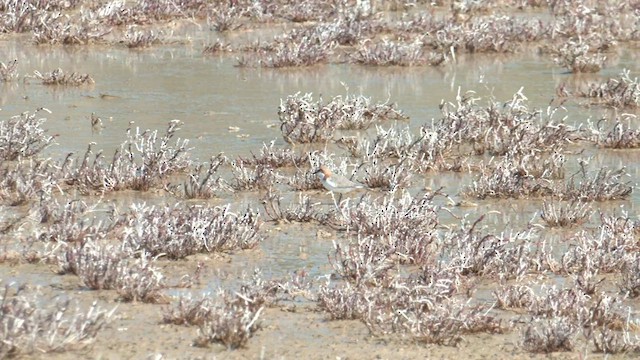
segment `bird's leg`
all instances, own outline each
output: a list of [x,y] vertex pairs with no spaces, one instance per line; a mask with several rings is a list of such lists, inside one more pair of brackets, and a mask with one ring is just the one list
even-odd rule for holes
[[340,209],[339,209],[337,201],[336,202],[335,196],[333,191],[330,191],[334,205],[335,206],[337,211],[340,213]]
[[[344,210],[341,206],[343,202],[341,199],[343,194],[340,194],[339,201],[338,203],[336,200],[333,191],[331,191],[331,194],[334,204],[339,215],[342,216],[343,220],[346,221],[350,217],[346,214],[345,214]],[[348,202],[351,198],[347,198],[344,202],[347,203],[346,207],[348,208]]]

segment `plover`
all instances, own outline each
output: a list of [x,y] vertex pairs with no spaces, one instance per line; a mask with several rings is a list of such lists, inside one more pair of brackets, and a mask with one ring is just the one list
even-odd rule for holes
[[332,192],[342,193],[346,193],[358,189],[362,189],[365,187],[363,185],[354,182],[345,177],[338,174],[335,174],[325,166],[323,164],[315,173],[321,181],[324,188]]

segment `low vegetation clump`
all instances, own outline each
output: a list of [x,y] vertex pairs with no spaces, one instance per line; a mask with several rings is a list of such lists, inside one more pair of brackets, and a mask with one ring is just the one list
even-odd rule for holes
[[60,180],[57,174],[57,169],[51,161],[43,160],[21,160],[14,164],[9,164],[5,161],[0,167],[0,201],[3,205],[16,206],[24,205],[39,198],[45,198],[49,196],[60,189]]
[[[628,175],[624,167],[616,170],[601,168],[595,175],[584,171],[573,175],[565,182],[555,179],[553,175],[558,172],[549,167],[549,163],[545,162],[541,172],[529,172],[526,165],[520,166],[507,156],[499,161],[481,168],[481,172],[463,192],[467,196],[480,199],[491,198],[529,198],[556,197],[565,200],[586,202],[615,200],[628,198],[633,189],[629,182],[624,180]],[[562,166],[562,162],[558,164],[551,162],[556,166]],[[536,159],[530,156],[529,159]]]
[[640,84],[637,78],[631,78],[630,70],[624,70],[618,77],[609,79],[602,82],[593,82],[589,84],[584,88],[579,88],[569,93],[580,97],[587,98],[590,103],[595,104],[601,104],[616,108],[636,108],[640,106]]
[[225,181],[219,176],[217,176],[218,169],[228,160],[220,154],[212,158],[208,163],[203,163],[195,165],[193,169],[188,175],[187,181],[183,182],[181,187],[179,186],[172,192],[187,199],[208,199],[212,198],[225,189],[226,185]]
[[165,256],[171,259],[178,259],[201,252],[229,252],[238,249],[248,249],[256,247],[263,239],[260,229],[261,223],[258,213],[250,209],[237,214],[231,211],[230,205],[219,207],[177,205],[170,207],[153,207],[142,204],[132,205],[132,210],[126,217],[123,233],[124,247],[133,252],[143,251],[148,253],[152,256]]
[[332,46],[328,44],[317,44],[310,39],[303,38],[296,42],[291,42],[287,40],[283,40],[272,45],[265,49],[261,49],[250,55],[245,56],[239,59],[238,67],[253,67],[258,66],[270,68],[302,67],[315,65],[326,61],[331,54]]
[[93,145],[89,145],[82,159],[73,159],[71,153],[67,158],[62,166],[63,175],[67,184],[77,188],[83,193],[100,192],[107,192],[128,189],[145,191],[159,184],[171,174],[186,169],[190,164],[188,153],[188,140],[180,139],[173,140],[179,130],[180,121],[174,119],[169,124],[164,134],[160,135],[158,131],[136,129],[128,128],[127,133],[127,139],[113,155],[109,161],[101,151],[94,154]]
[[364,42],[357,47],[357,50],[352,57],[351,61],[358,64],[382,66],[414,66],[427,64],[429,60],[424,53],[424,46],[422,42],[418,41],[408,44],[399,43],[390,41],[385,41],[378,43]]
[[393,119],[406,119],[405,115],[392,104],[386,103],[371,104],[371,100],[363,96],[346,95],[345,97],[338,96],[325,103],[324,99],[314,100],[311,93],[302,95],[298,93],[281,102],[278,112],[281,124],[280,128],[284,139],[290,143],[304,143],[323,142],[332,140],[336,131],[340,129],[365,129],[376,122]]
[[252,278],[242,283],[238,291],[233,292],[221,289],[214,294],[204,295],[196,300],[190,297],[182,297],[172,306],[165,311],[162,322],[172,324],[199,327],[198,336],[194,341],[194,345],[205,347],[212,343],[219,343],[230,349],[245,347],[248,341],[256,332],[262,328],[261,320],[263,309],[275,302],[277,293],[290,293],[303,291],[304,281],[299,277],[294,277],[289,281],[264,281],[259,270],[255,270]]
[[637,261],[640,259],[631,257],[622,267],[622,278],[619,284],[620,289],[625,293],[631,298],[636,298],[640,296],[640,262]]
[[594,176],[584,176],[581,181],[576,182],[576,178],[572,176],[566,186],[562,187],[559,195],[566,199],[586,201],[604,201],[622,199],[626,198],[632,193],[633,189],[629,182],[624,180],[629,175],[624,167],[616,170],[604,168],[601,168]]
[[41,111],[48,112],[44,107],[32,113],[25,112],[20,115],[13,116],[6,120],[0,121],[0,160],[5,161],[10,161],[17,160],[21,158],[30,158],[40,153],[54,142],[54,137],[47,134],[47,131],[42,127],[47,120],[38,116]]
[[200,346],[205,346],[209,343],[220,343],[232,349],[245,346],[250,337],[261,327],[259,320],[263,309],[263,305],[260,298],[249,298],[240,294],[232,294],[224,291],[220,296],[221,300],[215,305],[210,308],[208,315],[199,327],[199,336],[194,343]]
[[70,73],[66,73],[61,69],[59,68],[49,72],[42,74],[36,70],[34,73],[36,79],[41,80],[43,85],[65,85],[78,86],[86,84],[91,84],[96,83],[91,76],[87,74],[79,74],[74,72]]
[[136,30],[135,28],[129,28],[122,38],[122,43],[129,48],[140,48],[149,47],[158,44],[162,42],[162,33],[151,30],[143,31]]
[[17,60],[12,60],[14,61],[11,61],[6,64],[5,63],[0,61],[0,82],[10,82],[18,78],[17,68],[17,64],[18,64]]
[[41,228],[34,231],[33,237],[32,241],[40,241],[46,243],[69,244],[79,244],[89,240],[104,240],[114,231],[119,219],[108,219],[100,220],[96,218],[96,206],[89,206],[86,202],[80,201],[69,201],[61,204],[55,197],[47,196],[43,196],[38,204],[32,205],[32,216],[41,224]]
[[591,53],[589,45],[579,40],[577,41],[570,40],[562,45],[558,49],[554,49],[555,56],[554,61],[559,65],[568,69],[574,73],[597,73],[603,68],[606,60],[606,56],[599,52]]
[[596,141],[598,145],[604,148],[619,149],[632,149],[640,147],[640,130],[624,124],[620,118],[616,118],[613,127],[608,132],[600,131],[597,132],[597,139]]
[[532,323],[525,329],[522,335],[522,345],[525,350],[535,353],[545,353],[574,351],[576,344],[576,338],[578,330],[574,324],[563,318],[554,318],[547,320],[543,320]]
[[401,254],[397,256],[395,249],[384,244],[385,237],[359,235],[356,240],[344,245],[336,244],[335,253],[330,259],[335,271],[342,281],[336,284],[328,283],[319,287],[318,305],[333,319],[357,319],[363,321],[372,332],[379,335],[394,334],[408,334],[416,341],[446,345],[455,345],[462,341],[462,335],[479,332],[500,333],[506,329],[497,318],[489,314],[489,308],[482,305],[469,305],[464,299],[464,294],[469,284],[459,270],[453,271],[446,270],[460,268],[447,260],[436,255],[437,235],[427,241],[426,246],[433,251],[432,255],[414,259],[421,269],[413,276],[406,277],[396,272],[397,264],[407,258]]
[[206,45],[202,51],[203,55],[211,55],[223,53],[227,52],[231,52],[234,48],[230,44],[223,41],[219,39],[218,38],[215,42],[211,43],[208,45]]
[[164,287],[163,277],[159,270],[154,267],[149,255],[144,252],[136,259],[129,253],[116,246],[90,241],[84,243],[71,245],[57,255],[58,274],[74,274],[78,276],[82,285],[89,289],[96,290],[116,290],[122,301],[139,301],[147,303],[157,303],[163,301],[163,295],[161,291]]
[[271,192],[265,195],[263,202],[266,217],[271,221],[278,223],[284,222],[289,223],[295,222],[304,223],[314,222],[328,225],[336,221],[334,213],[327,213],[320,207],[318,203],[314,203],[310,197],[300,194],[297,203],[293,203],[284,209],[281,202],[283,198],[276,193]]
[[25,285],[15,286],[6,284],[0,296],[1,307],[0,308],[0,322],[2,331],[0,331],[0,355],[4,358],[12,358],[32,355],[36,353],[51,353],[83,348],[90,344],[99,334],[104,327],[112,320],[114,312],[105,310],[93,303],[87,311],[73,305],[70,300],[54,299],[53,304],[50,299],[44,299],[35,291]]
[[262,165],[271,168],[294,167],[299,167],[307,162],[308,154],[300,154],[290,148],[281,148],[275,145],[275,141],[271,141],[268,145],[264,143],[258,154],[252,153],[251,157],[239,157],[236,161],[237,164],[257,165]]
[[258,164],[251,168],[247,166],[242,162],[231,161],[231,169],[233,177],[230,183],[230,187],[232,191],[247,191],[259,189],[266,190],[273,186],[277,182],[278,174],[268,166]]
[[582,223],[586,222],[591,215],[593,211],[591,207],[587,202],[575,201],[565,204],[554,202],[548,202],[544,201],[542,206],[541,217],[548,226],[555,227],[564,227],[582,224]]

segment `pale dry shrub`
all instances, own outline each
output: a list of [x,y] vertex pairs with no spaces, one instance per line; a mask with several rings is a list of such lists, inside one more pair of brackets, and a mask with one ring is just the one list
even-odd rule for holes
[[335,13],[340,10],[345,10],[345,4],[339,1],[333,1],[321,2],[305,0],[303,1],[285,1],[274,7],[273,12],[274,16],[282,17],[292,22],[298,23],[312,21],[326,21],[334,17]]
[[633,252],[637,247],[637,224],[626,216],[610,216],[601,214],[601,225],[594,231],[582,231],[574,235],[570,241],[576,245],[569,248],[562,257],[562,268],[567,273],[573,273],[589,269],[596,270],[605,273],[619,272],[633,257]]
[[312,200],[308,195],[299,194],[297,203],[293,203],[284,209],[281,203],[282,197],[278,194],[274,192],[268,192],[263,199],[262,203],[265,210],[266,216],[269,220],[277,222],[283,222],[287,223],[296,222],[304,223],[309,222],[323,222],[323,214],[320,209],[319,203],[312,202]]
[[634,13],[632,4],[615,2],[588,1],[575,2],[571,1],[555,1],[549,4],[553,16],[549,35],[551,40],[565,41],[574,38],[584,39],[597,50],[607,50],[615,46],[618,41],[625,41],[632,40],[638,36],[637,27],[637,18]]
[[375,158],[372,162],[368,163],[364,170],[366,174],[363,179],[363,183],[370,189],[382,189],[390,192],[394,192],[399,189],[407,188],[409,187],[412,175],[412,169],[402,163],[387,166],[383,163],[379,163]]
[[518,231],[511,229],[499,232],[489,231],[482,225],[486,215],[482,215],[472,223],[463,217],[458,228],[448,230],[440,241],[442,245],[442,256],[448,257],[447,266],[458,269],[459,273],[466,276],[494,276],[504,279],[520,279],[536,267],[535,258],[535,252],[532,243],[537,234],[534,228]]
[[462,93],[458,92],[455,103],[441,103],[442,118],[432,125],[431,134],[449,147],[453,145],[462,146],[462,150],[468,149],[474,154],[507,155],[529,155],[542,152],[551,153],[563,148],[564,144],[575,138],[575,129],[555,119],[558,109],[550,107],[544,111],[539,109],[531,109],[528,104],[528,100],[521,87],[510,100],[501,103],[491,98],[487,106],[478,105],[480,98],[475,98],[473,92]]
[[521,343],[523,348],[527,351],[537,353],[548,353],[562,351],[573,351],[576,345],[576,337],[578,329],[577,325],[569,319],[562,317],[558,317],[550,319],[532,319],[532,321],[524,330],[521,335]]
[[540,216],[547,226],[554,227],[567,227],[581,224],[588,220],[593,212],[591,206],[587,203],[579,201],[574,201],[565,204],[558,202],[550,202],[544,201],[542,207]]
[[219,39],[215,39],[217,40],[207,45],[203,48],[202,53],[204,55],[212,55],[226,52],[230,52],[234,50],[231,44]]
[[[494,334],[504,332],[504,327],[499,319],[487,313],[489,308],[480,305],[472,306],[462,301],[456,300],[438,302],[431,311],[423,311],[420,305],[409,311],[402,309],[391,318],[409,328],[409,332],[414,339],[419,342],[451,346],[456,346],[463,340],[463,336],[469,334],[485,333]],[[377,325],[382,325],[382,329],[390,327],[382,315],[375,319]],[[427,299],[418,299],[417,304]]]
[[307,161],[308,154],[299,154],[292,148],[280,148],[275,146],[275,141],[271,141],[269,145],[264,144],[257,155],[251,152],[251,157],[239,157],[236,161],[237,164],[243,163],[249,165],[262,165],[272,169],[291,166],[298,167]]
[[56,259],[59,274],[65,274],[70,273],[78,276],[83,286],[93,290],[116,290],[122,301],[139,301],[147,303],[156,303],[162,301],[164,297],[161,291],[165,287],[163,277],[159,270],[153,266],[148,254],[143,252],[139,252],[139,258],[134,259],[132,253],[122,250],[120,246],[116,246],[90,241],[86,241],[80,244],[69,245],[57,254]]
[[320,142],[332,140],[337,129],[366,129],[373,123],[385,120],[391,120],[406,119],[405,115],[391,103],[380,103],[372,104],[371,99],[363,96],[355,96],[348,94],[344,96],[337,96],[326,102],[321,98],[315,101],[310,93],[304,94],[297,93],[280,102],[279,113],[283,138],[290,143],[303,143]]
[[329,255],[329,261],[332,266],[335,273],[341,277],[358,286],[366,284],[379,284],[385,281],[390,272],[395,266],[395,249],[390,246],[386,246],[380,240],[380,238],[369,235],[367,236],[358,234],[357,238],[352,240],[347,244],[341,244],[334,241],[334,253]]
[[[221,154],[216,156],[212,156],[208,163],[204,163],[198,164],[192,169],[188,175],[188,179],[182,184],[180,195],[187,199],[209,199],[215,197],[217,193],[227,188],[225,181],[220,176],[216,176],[219,168],[228,160]],[[176,189],[177,193],[180,189]]]
[[[611,129],[607,132],[600,131],[594,129],[594,132],[598,135],[596,141],[597,145],[604,148],[623,149],[632,149],[640,147],[640,129],[634,128],[629,124],[634,117],[630,115],[615,117],[615,123]],[[628,125],[623,124],[623,120],[628,120]]]
[[640,258],[636,255],[630,257],[625,263],[622,267],[621,272],[621,278],[618,282],[618,286],[628,297],[632,298],[636,298],[640,296]]
[[10,82],[18,78],[17,67],[17,59],[5,64],[6,63],[0,61],[0,82]]
[[100,4],[94,7],[95,11],[88,11],[87,18],[95,18],[101,24],[108,26],[126,25],[137,24],[135,25],[149,24],[166,21],[173,19],[192,18],[200,19],[204,18],[209,8],[215,8],[222,5],[218,2],[207,4],[199,0],[184,0],[177,3],[171,0],[139,0],[134,2],[122,1],[111,1]]
[[627,328],[622,331],[613,330],[606,327],[602,327],[591,330],[588,335],[592,340],[595,347],[596,353],[611,354],[623,354],[627,356],[634,356],[640,352],[640,342],[637,337],[631,338],[633,330],[629,329],[628,323]]
[[51,112],[45,108],[41,108],[32,113],[25,112],[20,115],[13,116],[6,120],[0,121],[0,161],[8,160],[12,161],[21,158],[27,158],[38,154],[53,143],[55,137],[47,135],[46,130],[42,127],[47,119],[38,117],[40,110],[49,113]]
[[24,285],[16,287],[8,283],[0,295],[0,350],[1,358],[28,357],[36,353],[50,353],[83,348],[90,344],[98,335],[101,330],[111,321],[115,309],[108,311],[101,308],[94,302],[88,310],[82,310],[78,307],[72,308],[71,300],[51,299],[44,299],[36,292]]
[[106,238],[116,226],[118,219],[99,219],[96,213],[96,206],[89,207],[85,202],[79,200],[69,201],[61,204],[57,199],[46,196],[41,196],[39,203],[33,205],[31,210],[38,219],[42,226],[36,229],[33,234],[33,241],[37,240],[46,242],[67,243],[80,243],[86,240],[101,240]]
[[[198,335],[195,341],[196,346],[207,346],[211,343],[220,343],[231,349],[244,347],[253,334],[261,328],[260,318],[263,310],[268,304],[276,289],[271,282],[263,282],[260,271],[256,270],[251,280],[243,284],[238,291],[219,290],[215,299],[211,299],[195,303],[201,309],[196,311],[196,317],[191,317],[190,320],[196,320],[199,328]],[[180,313],[173,313],[168,319],[179,319],[183,317]],[[193,305],[186,307],[193,309]]]
[[213,30],[220,32],[232,31],[239,29],[242,25],[240,21],[243,15],[243,9],[239,6],[227,5],[226,2],[223,4],[219,4],[211,10],[207,17],[207,21]]
[[280,128],[283,135],[284,140],[290,143],[306,143],[327,141],[332,139],[337,127],[338,120],[331,109],[325,109],[322,105],[322,101],[318,102],[314,101],[310,93],[302,95],[298,93],[293,95],[288,96],[286,100],[281,100],[278,112],[281,124]]
[[330,319],[355,319],[363,321],[373,334],[381,336],[395,335],[402,336],[410,336],[414,341],[454,346],[463,341],[463,335],[482,332],[499,333],[504,331],[501,321],[488,314],[489,309],[483,306],[472,306],[453,296],[460,281],[449,271],[440,269],[433,271],[422,279],[407,279],[400,277],[391,277],[378,286],[355,285],[350,283],[335,285],[321,285],[318,294],[318,303],[321,309],[329,313]]
[[590,52],[590,46],[580,39],[576,40],[572,39],[562,44],[559,48],[555,49],[555,56],[554,60],[556,64],[569,69],[572,73],[597,73],[603,68],[607,58],[604,54],[597,52],[596,53]]
[[323,190],[325,190],[321,182],[315,173],[316,169],[298,169],[295,174],[287,178],[287,184],[296,191]]
[[259,318],[264,307],[275,304],[282,299],[292,301],[298,296],[303,296],[309,298],[311,284],[304,271],[292,274],[289,280],[263,280],[261,269],[255,269],[249,279],[246,273],[242,273],[242,282],[239,289],[235,291],[220,289],[213,294],[205,294],[198,298],[194,298],[190,295],[180,297],[177,303],[165,310],[162,322],[188,326],[199,326],[199,335],[194,343],[199,346],[207,346],[211,343],[221,343],[231,348],[236,348],[244,346],[248,340],[260,327]]
[[376,136],[372,140],[362,137],[341,138],[337,143],[348,150],[353,157],[360,157],[372,161],[375,159],[381,160],[390,159],[411,159],[416,157],[417,148],[421,143],[424,137],[416,138],[408,127],[401,128],[393,127],[386,129],[376,124]]
[[112,31],[111,27],[105,24],[90,19],[90,15],[85,17],[81,16],[76,18],[72,18],[59,12],[45,12],[38,15],[37,21],[32,30],[33,35],[32,40],[35,44],[68,45],[85,45],[102,42],[104,41],[104,37]]
[[204,322],[199,328],[199,336],[196,340],[196,345],[205,346],[210,343],[221,343],[229,348],[233,349],[245,346],[249,339],[260,327],[259,319],[263,309],[260,305],[255,303],[255,299],[248,299],[242,298],[236,295],[226,294],[222,304],[213,309],[209,319]]
[[[543,38],[546,30],[544,24],[538,19],[533,19],[504,15],[495,14],[486,16],[472,16],[466,21],[456,21],[432,22],[427,24],[434,26],[424,40],[427,45],[441,52],[450,52],[461,51],[473,53],[506,53],[515,52],[524,44],[537,41]],[[468,15],[461,15],[458,19],[464,19]],[[454,21],[457,15],[453,17]]]
[[190,165],[188,140],[180,139],[174,139],[181,123],[179,120],[171,120],[165,134],[159,135],[158,130],[148,130],[142,131],[138,128],[127,130],[127,139],[114,153],[110,162],[100,151],[94,155],[93,144],[89,144],[88,148],[81,160],[72,158],[73,154],[69,154],[62,165],[62,172],[66,183],[78,188],[82,193],[99,192],[107,192],[128,189],[145,191],[155,186],[160,186],[163,180],[173,173],[184,170]]
[[168,323],[178,325],[194,325],[198,326],[203,324],[211,315],[215,303],[213,298],[204,294],[201,298],[195,299],[190,296],[181,296],[173,306],[168,308],[163,315],[162,323]]
[[318,308],[328,313],[330,320],[357,320],[367,316],[370,309],[370,305],[369,300],[378,295],[383,290],[375,287],[359,287],[348,282],[339,286],[321,285],[318,290],[317,300]]
[[81,74],[73,72],[71,73],[66,73],[60,68],[59,68],[49,72],[42,74],[38,71],[34,71],[35,78],[41,80],[43,85],[77,86],[88,84],[94,84],[95,82],[92,77],[88,74]]
[[533,289],[529,286],[516,284],[517,285],[502,286],[498,289],[493,291],[493,295],[497,302],[498,308],[507,310],[509,309],[530,308],[537,301],[537,297]]
[[22,205],[31,200],[50,197],[55,190],[60,190],[59,184],[59,179],[55,165],[51,161],[43,160],[22,160],[12,166],[0,165],[0,201],[5,204],[12,206]]
[[357,46],[355,51],[351,56],[350,60],[355,63],[364,65],[387,66],[418,66],[428,64],[429,60],[425,54],[424,45],[419,39],[411,43],[404,43],[385,40],[381,42],[364,41]]
[[0,17],[0,32],[5,33],[15,32],[16,33],[22,33],[30,31],[37,25],[37,23],[47,12],[43,9],[37,9],[28,1],[5,0],[0,3],[0,8],[1,12]]
[[278,181],[279,176],[274,170],[267,165],[258,164],[250,168],[242,162],[231,161],[231,169],[233,178],[230,183],[230,188],[234,191],[247,191],[259,189],[265,190],[274,186]]
[[330,43],[318,43],[312,39],[304,37],[295,41],[283,40],[270,45],[268,49],[260,49],[253,53],[244,55],[238,59],[238,67],[254,67],[258,66],[262,67],[271,68],[303,67],[315,65],[326,61],[332,53],[334,45]]
[[358,235],[358,239],[346,245],[336,245],[336,259],[343,259],[332,263],[335,269],[340,269],[339,273],[359,280],[362,276],[375,278],[379,276],[366,273],[379,267],[384,271],[387,263],[396,261],[415,264],[424,264],[433,258],[435,250],[433,246],[437,238],[437,229],[440,224],[439,219],[439,208],[432,203],[433,197],[432,193],[414,197],[404,190],[399,196],[389,194],[378,200],[373,200],[370,196],[366,196],[353,205],[342,204],[340,209],[345,229]]
[[133,27],[129,27],[123,36],[120,42],[129,48],[144,48],[148,47],[162,43],[162,37],[163,33],[161,32],[150,30],[137,30]]
[[464,189],[463,193],[468,196],[480,199],[491,198],[522,198],[548,196],[554,194],[554,189],[551,183],[546,179],[542,177],[539,178],[521,170],[522,168],[517,162],[523,158],[505,157],[488,166],[482,166],[479,173],[469,186]]
[[[605,80],[607,81],[589,83],[586,87],[568,91],[569,94],[573,94],[577,96],[587,98],[590,103],[595,104],[601,104],[617,108],[636,108],[640,106],[640,83],[637,78],[631,78],[630,70],[624,69],[618,77]],[[567,88],[566,84],[561,84],[558,88]]]
[[258,213],[248,208],[244,213],[235,213],[231,211],[230,205],[216,207],[178,204],[173,206],[155,207],[142,204],[134,204],[131,211],[126,217],[124,232],[124,246],[134,252],[142,250],[149,253],[153,256],[165,256],[171,259],[179,259],[200,252],[230,252],[241,249],[249,249],[255,247],[264,239],[260,232],[261,221]]
[[576,177],[572,176],[569,180],[558,192],[561,197],[568,200],[589,201],[603,201],[623,199],[628,198],[634,188],[626,181],[622,180],[629,175],[625,168],[614,170],[603,167],[594,175],[590,176],[585,174],[580,182],[576,182]]

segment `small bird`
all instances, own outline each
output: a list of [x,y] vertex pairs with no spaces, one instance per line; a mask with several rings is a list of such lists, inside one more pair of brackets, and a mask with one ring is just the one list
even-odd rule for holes
[[338,174],[335,174],[325,166],[323,164],[315,173],[321,181],[324,188],[332,192],[342,193],[346,193],[358,189],[362,189],[365,187],[363,185],[354,182],[345,177]]

